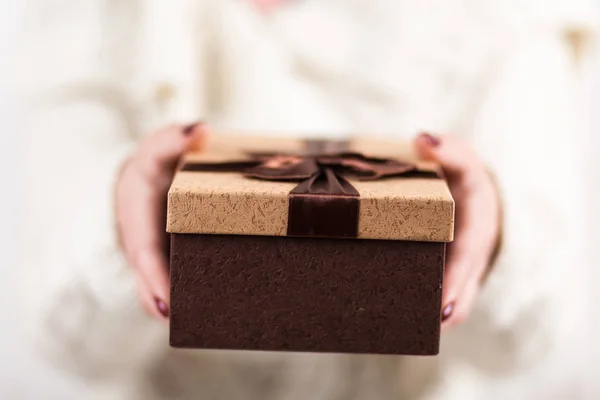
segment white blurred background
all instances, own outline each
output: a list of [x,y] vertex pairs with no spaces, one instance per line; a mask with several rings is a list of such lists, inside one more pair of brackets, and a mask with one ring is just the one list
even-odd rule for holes
[[24,178],[18,172],[20,155],[27,150],[20,147],[19,134],[19,110],[10,88],[12,74],[11,53],[19,45],[18,37],[20,26],[20,19],[27,3],[19,0],[0,0],[0,183],[0,218],[2,225],[0,236],[0,393],[0,399],[12,400],[37,399],[70,399],[81,398],[77,393],[77,387],[36,360],[26,342],[22,338],[18,312],[19,306],[15,300],[17,288],[15,276],[19,269],[18,254],[18,234],[28,228],[18,225],[19,217],[25,211],[19,208],[19,180]]
[[[0,209],[1,232],[0,245],[0,399],[64,399],[79,398],[77,386],[37,361],[21,337],[19,324],[18,305],[14,302],[16,288],[14,274],[19,269],[17,232],[28,227],[18,226],[19,214],[26,210],[19,210],[19,179],[27,179],[18,174],[19,156],[25,149],[19,148],[19,111],[10,93],[10,53],[18,44],[19,21],[26,2],[15,0],[0,0],[0,9],[0,180],[1,184]],[[588,68],[586,80],[582,88],[583,108],[589,119],[589,139],[582,153],[589,159],[589,167],[594,170],[594,179],[590,183],[593,195],[590,200],[592,205],[600,205],[600,59]],[[600,290],[600,257],[596,256],[595,265],[589,265],[590,279],[589,315],[595,329],[590,334],[590,345],[595,360],[588,369],[590,386],[589,399],[600,399],[600,374],[597,367],[600,362],[600,343],[594,343],[594,338],[598,341],[600,337]],[[598,252],[600,243],[600,207],[596,206],[590,221],[590,251]]]

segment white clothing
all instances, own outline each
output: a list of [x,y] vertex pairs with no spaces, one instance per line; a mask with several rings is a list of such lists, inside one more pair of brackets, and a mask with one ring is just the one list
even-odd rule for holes
[[[31,109],[28,119],[28,190],[26,312],[35,341],[44,353],[87,384],[93,393],[104,399],[202,398],[213,399],[449,399],[510,398],[577,399],[583,358],[561,358],[574,352],[581,322],[579,268],[587,263],[578,250],[584,211],[579,202],[585,197],[585,176],[578,159],[575,95],[577,64],[573,51],[594,35],[593,17],[584,1],[428,0],[291,0],[269,15],[263,15],[244,0],[120,0],[45,0],[33,3],[19,85]],[[112,195],[118,169],[143,135],[172,122],[188,123],[205,118],[215,130],[283,134],[368,132],[374,136],[410,137],[421,130],[462,135],[469,139],[497,177],[504,201],[504,247],[469,322],[443,336],[440,356],[428,358],[203,351],[176,351],[168,348],[167,327],[143,315],[130,271],[116,241]]]

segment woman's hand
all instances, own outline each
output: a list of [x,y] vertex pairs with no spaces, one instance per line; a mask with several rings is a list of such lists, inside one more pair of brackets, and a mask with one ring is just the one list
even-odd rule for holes
[[447,177],[451,192],[456,204],[455,232],[454,241],[449,245],[446,260],[442,304],[442,328],[446,329],[457,325],[465,321],[469,315],[479,290],[481,280],[485,275],[499,240],[501,227],[500,220],[500,202],[496,187],[482,162],[472,148],[459,138],[448,136],[437,137],[427,134],[420,134],[416,140],[417,153],[423,158],[440,162]]
[[176,165],[181,155],[188,149],[201,147],[205,136],[204,125],[194,124],[187,126],[171,126],[155,133],[147,138],[124,165],[116,185],[116,216],[121,242],[127,258],[134,271],[139,299],[146,311],[151,315],[164,319],[169,317],[169,284],[167,255],[166,251],[168,244],[165,232],[166,199]]

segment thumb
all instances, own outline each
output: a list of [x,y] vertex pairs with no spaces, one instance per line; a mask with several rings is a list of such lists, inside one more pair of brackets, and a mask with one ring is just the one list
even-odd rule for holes
[[152,166],[160,171],[172,166],[176,163],[183,153],[189,150],[198,150],[203,149],[207,134],[207,130],[204,124],[200,123],[195,123],[187,126],[181,125],[174,125],[161,130],[149,137],[142,143],[139,153],[141,159],[150,161]]
[[443,168],[446,174],[450,176],[460,176],[479,167],[478,160],[473,150],[463,141],[458,138],[451,136],[437,136],[426,133],[420,133],[415,140],[415,148],[419,156],[424,159],[438,162]]
[[205,123],[201,122],[186,126],[184,129],[184,133],[190,138],[187,146],[187,150],[194,151],[200,151],[204,150],[209,133],[208,127]]

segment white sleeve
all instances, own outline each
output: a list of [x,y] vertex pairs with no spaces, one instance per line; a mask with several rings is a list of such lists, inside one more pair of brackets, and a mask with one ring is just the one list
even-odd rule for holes
[[501,336],[506,346],[523,346],[517,351],[530,356],[542,354],[569,334],[569,327],[576,328],[582,320],[581,298],[582,276],[588,263],[582,250],[586,211],[586,183],[589,177],[582,165],[582,144],[583,126],[578,126],[577,75],[572,46],[564,35],[549,30],[524,41],[506,61],[497,66],[494,80],[481,104],[474,126],[474,144],[496,177],[503,203],[503,247],[475,310],[476,320],[484,321],[485,329]]
[[[52,2],[46,7],[40,6],[28,32],[20,62],[19,89],[25,108],[23,132],[26,150],[23,180],[25,188],[25,218],[22,224],[24,239],[23,301],[26,306],[21,314],[34,344],[60,366],[86,376],[107,376],[129,370],[137,358],[151,353],[151,342],[159,333],[141,313],[132,276],[118,245],[114,220],[113,199],[114,183],[122,163],[135,146],[133,119],[126,90],[117,84],[117,73],[106,52],[102,20],[104,0],[58,5]],[[138,337],[131,331],[132,327],[148,330]]]

